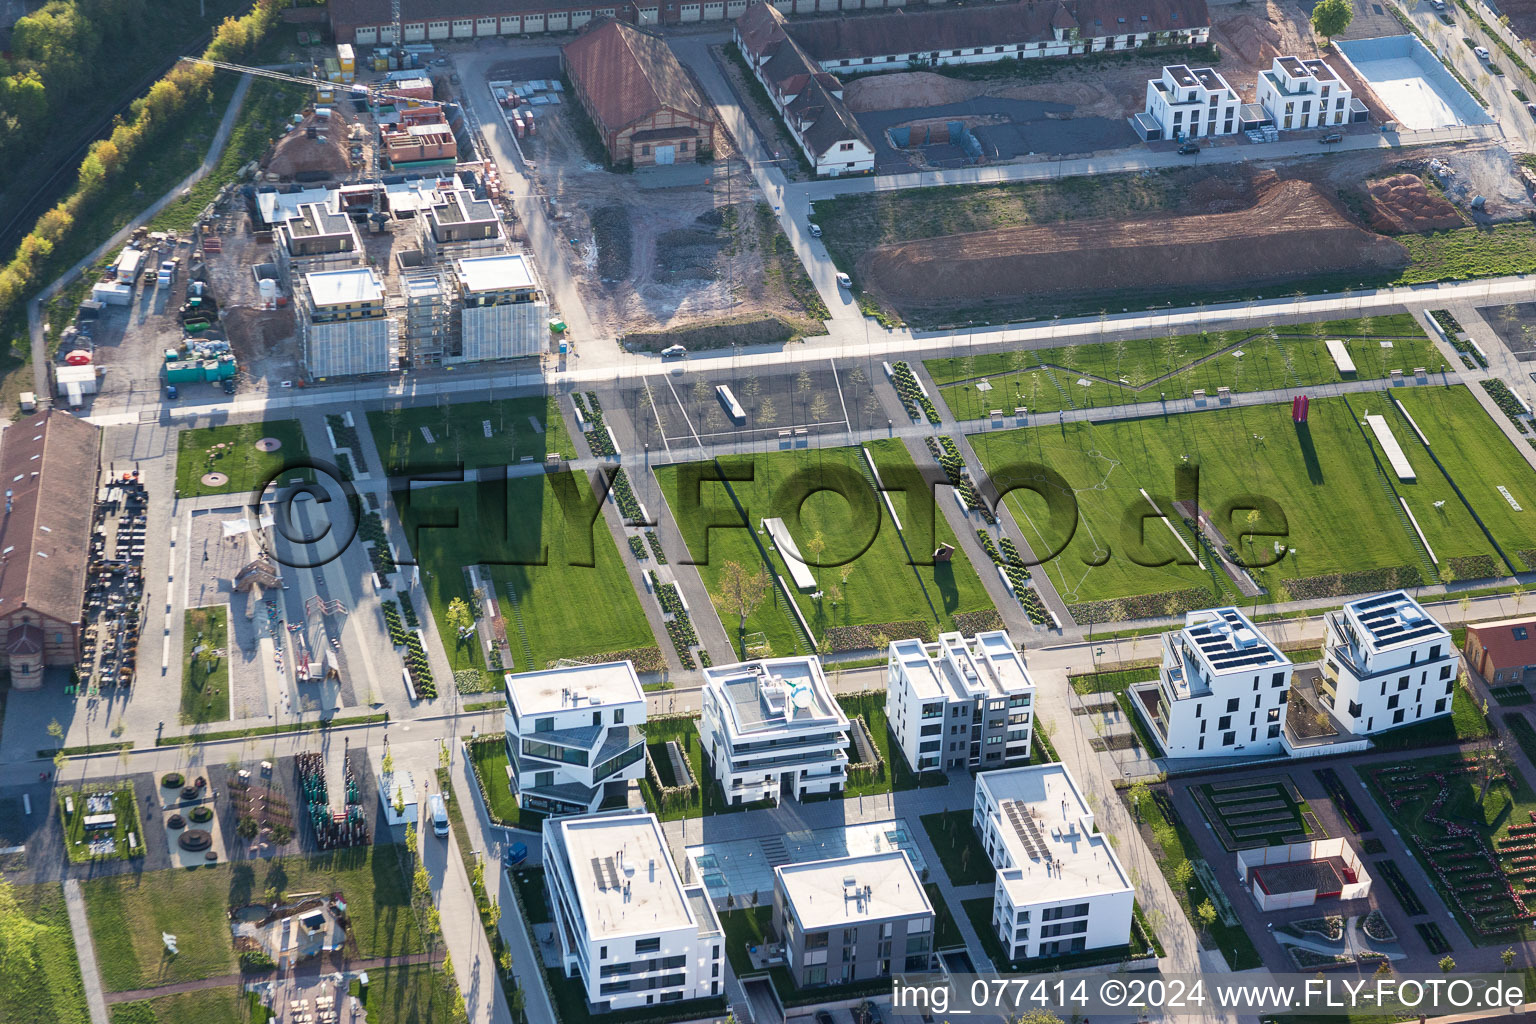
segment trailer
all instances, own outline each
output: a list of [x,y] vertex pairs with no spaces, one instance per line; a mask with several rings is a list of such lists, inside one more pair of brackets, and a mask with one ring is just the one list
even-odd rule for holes
[[140,250],[129,247],[123,250],[115,264],[116,270],[116,278],[119,283],[131,285],[135,283],[142,269],[144,253]]

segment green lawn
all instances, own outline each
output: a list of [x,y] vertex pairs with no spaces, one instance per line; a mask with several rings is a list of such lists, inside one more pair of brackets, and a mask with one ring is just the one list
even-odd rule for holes
[[[1516,930],[1483,935],[1478,925],[1496,926],[1497,917],[1520,913],[1519,903],[1506,896],[1479,909],[1464,909],[1451,894],[1456,874],[1466,871],[1486,872],[1489,864],[1478,852],[1495,850],[1498,843],[1508,838],[1510,825],[1529,825],[1536,810],[1536,795],[1517,770],[1510,768],[1504,779],[1491,781],[1484,792],[1482,772],[1446,774],[1444,789],[1426,772],[1452,770],[1473,760],[1472,755],[1451,754],[1389,766],[1359,766],[1356,771],[1397,831],[1410,840],[1409,848],[1422,865],[1449,911],[1473,944],[1498,946],[1529,941],[1534,933],[1529,922],[1515,921]],[[1490,888],[1497,892],[1503,889],[1502,879],[1495,879],[1491,888],[1485,880],[1472,877],[1455,884],[1464,897],[1475,898]],[[1471,837],[1453,837],[1441,821],[1471,832]],[[1509,871],[1511,854],[1493,854],[1503,870]]]
[[[227,626],[227,606],[188,609],[185,614],[182,687],[180,721],[184,724],[202,724],[230,720],[230,703]],[[194,658],[193,649],[200,645],[206,649]],[[223,653],[215,657],[215,649]]]
[[[1536,472],[1464,385],[1448,388],[1401,388],[1393,392],[1428,439],[1433,450],[1452,475],[1469,504],[1519,570],[1536,569]],[[1441,544],[1450,543],[1444,536],[1447,523],[1461,523],[1460,531],[1473,534],[1490,556],[1481,532],[1453,495],[1444,508],[1457,507],[1453,514],[1443,517],[1410,496],[1409,503],[1442,559]],[[1410,426],[1398,439],[1423,478],[1441,475],[1428,460],[1416,457],[1417,439]],[[1522,511],[1516,511],[1500,491],[1502,485]],[[1502,576],[1509,571],[1500,561],[1497,572]]]
[[1373,735],[1374,747],[1378,750],[1401,750],[1478,740],[1491,735],[1492,728],[1474,698],[1458,684],[1454,690],[1451,715],[1408,725]]
[[[247,494],[256,487],[273,479],[284,467],[305,462],[310,457],[298,420],[282,420],[262,423],[235,424],[206,428],[184,429],[178,434],[177,493],[182,498],[216,494]],[[272,453],[260,452],[255,446],[256,441],[269,437],[282,441],[281,447]],[[204,485],[201,479],[208,472],[218,472],[228,477],[228,482],[216,487]]]
[[992,883],[996,874],[976,833],[968,810],[952,810],[920,816],[920,820],[939,857],[943,869],[951,884],[957,886]]
[[[752,474],[752,479],[731,482],[752,529],[707,527],[705,523],[742,524],[723,483],[704,481],[685,505],[679,491],[685,473],[677,466],[658,467],[656,474],[710,595],[718,595],[724,564],[732,561],[752,568],[763,563],[754,537],[768,547],[767,533],[757,533],[761,518],[782,516],[806,559],[828,565],[810,568],[825,596],[817,600],[796,590],[794,600],[824,651],[884,647],[884,629],[845,629],[891,625],[904,637],[916,622],[932,632],[954,629],[954,616],[993,608],[975,569],[958,547],[951,562],[913,567],[903,542],[875,492],[858,447],[758,454],[718,460],[728,473]],[[746,621],[747,634],[763,633],[775,657],[806,651],[799,629],[778,588],[770,587],[769,595]],[[937,508],[934,541],[921,536],[902,492],[891,494],[917,560],[928,558],[937,542],[958,543]],[[880,440],[866,445],[887,484],[914,464],[900,440]],[[826,487],[840,478],[850,481],[851,502],[832,490],[805,497],[805,488],[792,479],[797,473]],[[794,589],[787,567],[777,552],[769,551],[770,569]],[[716,605],[728,633],[733,633],[738,617],[715,596]],[[819,534],[826,547],[818,559],[809,546]],[[831,592],[839,587],[844,599],[835,603]],[[793,518],[798,506],[801,518],[798,527]]]
[[[1308,423],[1299,428],[1291,421],[1289,404],[1219,409],[1165,418],[1053,425],[971,436],[983,468],[1001,485],[1038,477],[1040,465],[1059,474],[1073,494],[1050,482],[1043,485],[1054,498],[1050,505],[1037,493],[1018,489],[1006,499],[1021,529],[1039,556],[1059,552],[1042,568],[1069,604],[1155,595],[1117,609],[1110,619],[1172,613],[1210,598],[1214,579],[1230,601],[1236,599],[1224,575],[1194,566],[1163,520],[1145,519],[1140,540],[1125,515],[1151,511],[1140,489],[1168,503],[1181,467],[1198,468],[1200,504],[1248,562],[1272,562],[1274,536],[1239,541],[1237,535],[1252,528],[1278,534],[1297,554],[1258,576],[1277,595],[1283,586],[1311,597],[1317,584],[1292,584],[1297,577],[1421,566],[1417,544],[1379,480],[1369,447],[1353,417],[1385,405],[1378,397],[1354,396],[1354,414],[1341,397],[1313,400]],[[1273,510],[1248,527],[1247,509],[1273,501]],[[1359,580],[1354,589],[1387,589],[1386,579]],[[1163,597],[1187,590],[1189,602]],[[1073,496],[1077,506],[1075,533],[1070,526]],[[1049,522],[1053,510],[1062,520],[1057,526]],[[1179,524],[1180,535],[1189,543],[1189,531]]]
[[[61,789],[54,793],[61,819],[64,824],[66,851],[70,861],[85,863],[98,859],[130,859],[144,855],[144,839],[136,797],[132,785],[125,784],[115,789],[100,784],[92,783],[80,789]],[[113,811],[117,817],[111,835],[115,842],[114,851],[100,858],[90,852],[85,840],[84,818],[87,814],[86,796],[111,792]],[[133,833],[138,845],[131,852],[126,838]],[[66,800],[74,807],[72,816],[66,810]]]
[[1139,905],[1133,905],[1133,919],[1128,944],[1077,953],[1010,961],[992,923],[993,896],[961,900],[961,908],[977,933],[983,950],[999,973],[1021,973],[1042,974],[1057,971],[1098,966],[1110,966],[1134,956],[1141,956],[1149,947],[1161,956],[1161,946],[1149,930]]
[[665,781],[670,771],[670,762],[665,749],[667,740],[675,741],[682,747],[700,791],[698,799],[665,807],[661,806],[658,794],[647,776],[642,780],[642,791],[647,807],[663,821],[770,807],[772,802],[764,801],[735,805],[726,802],[721,787],[705,767],[703,746],[697,728],[699,719],[682,716],[670,716],[650,721],[640,727],[645,736],[650,753]]
[[[940,771],[929,771],[920,775],[912,771],[891,730],[885,708],[885,692],[878,692],[841,695],[837,699],[845,714],[850,720],[862,716],[865,720],[875,745],[886,762],[885,777],[861,783],[850,784],[844,794],[850,797],[908,790],[924,786],[942,786],[948,783],[948,776]],[[850,745],[849,755],[852,760],[856,755]]]
[[146,1000],[111,1004],[111,1024],[207,1024],[214,1021],[262,1024],[272,1016],[266,1007],[261,1005],[255,993],[247,993],[236,985],[173,994]]
[[[1213,401],[1220,386],[1239,392],[1299,387],[1350,379],[1384,379],[1396,368],[1410,375],[1414,367],[1437,368],[1445,363],[1411,313],[1337,321],[1110,342],[929,359],[924,364],[953,415],[961,420],[985,417],[990,409],[1023,406],[1041,414],[1066,408],[1099,407],[1190,397],[1195,389],[1204,389]],[[1323,342],[1327,339],[1345,340],[1358,371],[1349,379],[1340,375]],[[984,378],[993,389],[982,393],[974,385]],[[1381,347],[1383,338],[1392,338],[1390,349]]]
[[[801,989],[795,982],[786,967],[780,966],[765,971],[752,966],[747,949],[748,945],[760,945],[773,934],[773,908],[770,904],[756,907],[727,911],[719,914],[723,930],[727,957],[737,978],[747,974],[767,974],[785,1007],[830,1003],[841,999],[890,991],[890,978],[873,978],[844,985],[824,985]],[[944,927],[957,934],[952,918]]]
[[[1202,784],[1192,788],[1192,794],[1197,790],[1204,799],[1196,804],[1211,821],[1217,838],[1231,851],[1254,845],[1274,846],[1303,841],[1311,831],[1302,815],[1302,809],[1293,795],[1289,777],[1249,780],[1236,783],[1218,782]],[[1281,805],[1261,810],[1258,805]]]
[[950,907],[945,902],[939,887],[936,883],[929,882],[924,884],[923,888],[935,913],[934,939],[932,948],[936,951],[964,945],[964,940]]
[[[357,956],[367,958],[421,952],[421,934],[410,907],[408,886],[402,875],[399,847],[384,845],[312,856],[184,870],[97,877],[82,883],[104,987],[109,991],[124,991],[216,976],[238,970],[226,914],[231,907],[258,901],[269,886],[287,892],[342,891],[349,905]],[[163,931],[178,935],[180,953],[173,958],[166,953],[160,937]]]
[[[6,948],[7,977],[0,978],[0,1019],[10,1024],[87,1024],[90,1018],[86,1003],[81,975],[61,885],[56,883],[14,888],[0,879],[0,917],[6,918],[6,946],[32,939],[34,954],[30,968],[16,957],[21,948]],[[8,905],[14,899],[16,916],[12,916]]]
[[[1155,861],[1164,874],[1191,925],[1199,933],[1200,927],[1193,911],[1209,898],[1198,876],[1193,874],[1187,887],[1181,888],[1173,879],[1182,863],[1200,858],[1199,850],[1185,823],[1172,808],[1166,790],[1160,790],[1141,800],[1138,817],[1145,825],[1151,837],[1150,847]],[[1219,915],[1210,930],[1210,938],[1225,958],[1231,970],[1240,971],[1261,966],[1262,960],[1242,925],[1228,926]],[[1137,808],[1127,792],[1122,797],[1136,814]]]
[[[556,396],[534,396],[490,401],[466,402],[368,413],[369,426],[390,476],[406,476],[451,468],[515,465],[526,457],[540,462],[553,451],[572,459],[576,453],[561,416]],[[491,437],[486,437],[485,422],[490,422]],[[537,421],[541,429],[536,429],[530,420]]]
[[[489,565],[515,666],[505,666],[512,671],[542,670],[561,658],[585,658],[655,647],[655,640],[584,473],[561,473],[553,475],[442,486],[395,492],[410,547],[424,571],[423,582],[437,625],[455,668],[485,668],[477,644],[458,646],[444,614],[453,597],[469,598],[461,567],[477,563]],[[570,516],[565,515],[557,489],[571,504]],[[514,609],[507,587],[516,589],[518,604]],[[523,634],[533,657],[524,653]]]
[[513,827],[536,831],[540,828],[545,815],[539,812],[523,810],[518,804],[509,784],[508,770],[509,762],[504,741],[500,736],[478,740],[467,747],[481,786],[481,792],[494,821]]
[[369,1024],[457,1024],[465,1019],[464,1003],[456,983],[438,967],[413,965],[368,971],[369,984],[366,994],[359,994]]
[[532,925],[548,923],[552,920],[552,913],[545,890],[544,873],[542,868],[530,868],[513,871],[510,876],[520,904]]

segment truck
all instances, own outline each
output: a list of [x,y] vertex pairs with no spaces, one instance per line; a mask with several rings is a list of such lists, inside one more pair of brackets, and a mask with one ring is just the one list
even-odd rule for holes
[[177,269],[177,262],[174,260],[167,260],[161,262],[157,276],[157,287],[169,287],[173,282],[175,278]]
[[116,263],[116,278],[118,282],[131,285],[136,282],[142,268],[144,252],[130,247],[123,250]]

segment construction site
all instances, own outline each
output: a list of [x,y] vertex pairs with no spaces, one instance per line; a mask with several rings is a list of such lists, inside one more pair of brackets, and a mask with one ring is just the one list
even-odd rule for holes
[[[698,347],[780,343],[820,331],[825,309],[767,205],[761,204],[752,178],[724,129],[716,129],[713,162],[649,168],[623,174],[606,169],[601,144],[583,109],[566,93],[549,92],[561,102],[522,103],[513,109],[535,127],[519,133],[517,143],[542,194],[555,234],[574,251],[571,262],[589,318],[599,333],[623,337],[632,348],[659,349],[675,343]],[[525,83],[556,80],[559,65],[552,59],[531,59],[498,64],[487,70],[485,83],[466,84],[466,88],[500,88],[503,96]]]
[[1416,149],[1410,159],[1388,149],[1285,159],[1261,168],[1251,163],[1217,164],[1126,174],[901,194],[849,196],[815,204],[833,260],[867,293],[908,323],[935,326],[983,318],[990,320],[1185,302],[1304,280],[1346,286],[1398,278],[1432,270],[1434,254],[1419,239],[1448,247],[1498,221],[1523,220],[1536,211],[1505,148],[1491,142]]

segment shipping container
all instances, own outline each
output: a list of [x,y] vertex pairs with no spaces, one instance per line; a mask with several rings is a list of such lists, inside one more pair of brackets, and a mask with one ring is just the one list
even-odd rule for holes
[[116,274],[118,282],[131,285],[137,280],[143,264],[143,251],[131,248],[125,248],[120,255],[116,264]]
[[205,380],[201,365],[194,361],[179,361],[172,364],[167,364],[166,371],[166,383],[177,384],[196,383]]

